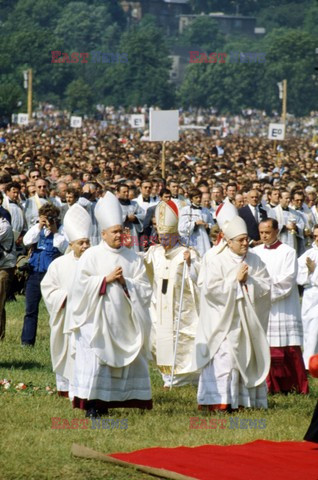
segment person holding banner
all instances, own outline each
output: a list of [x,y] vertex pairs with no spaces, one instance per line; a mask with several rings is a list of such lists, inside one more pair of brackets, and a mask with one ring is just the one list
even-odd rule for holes
[[[147,273],[153,288],[153,294],[151,307],[152,325],[152,349],[164,382],[164,387],[179,386],[198,382],[199,373],[192,371],[192,355],[199,312],[199,293],[197,285],[197,279],[200,265],[199,256],[193,248],[189,249],[181,244],[178,233],[178,208],[172,200],[160,202],[156,208],[155,215],[160,244],[151,246],[144,257]],[[180,318],[178,318],[182,296],[182,278],[184,262],[186,262],[185,278]],[[176,333],[179,320],[179,336],[178,343],[176,346]],[[176,356],[175,367],[173,371],[175,352]]]

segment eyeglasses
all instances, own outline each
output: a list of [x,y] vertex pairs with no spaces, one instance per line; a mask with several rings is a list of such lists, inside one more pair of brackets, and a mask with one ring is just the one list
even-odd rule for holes
[[244,238],[240,239],[232,239],[232,241],[238,243],[242,244],[244,243],[248,243],[248,238]]
[[41,176],[39,175],[31,175],[30,178],[38,178]]
[[35,188],[43,189],[46,189],[48,187],[45,185],[40,185]]

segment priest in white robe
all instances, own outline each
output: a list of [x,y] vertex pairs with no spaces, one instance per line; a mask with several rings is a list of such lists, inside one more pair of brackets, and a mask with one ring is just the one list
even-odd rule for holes
[[302,245],[304,241],[303,232],[305,225],[303,218],[299,215],[297,211],[289,207],[291,195],[290,197],[290,191],[284,190],[280,192],[279,205],[269,211],[268,217],[277,219],[279,227],[279,235],[278,237],[281,242],[288,245],[297,251],[296,252],[300,251],[302,247],[299,245]]
[[72,316],[70,329],[75,332],[76,350],[73,379],[70,388],[70,396],[73,400],[73,406],[87,410],[86,416],[93,417],[108,412],[108,408],[127,407],[152,409],[152,405],[150,380],[147,361],[151,358],[150,349],[150,333],[151,323],[149,311],[151,292],[151,288],[142,259],[131,249],[121,246],[122,238],[122,210],[118,199],[108,191],[98,202],[95,209],[95,215],[102,233],[102,240],[100,244],[87,250],[80,258],[74,282],[71,302]]
[[248,237],[246,224],[242,218],[237,216],[222,226],[226,242],[216,255],[212,248],[205,254],[200,273],[201,287],[200,315],[195,344],[193,367],[202,369],[197,396],[200,410],[205,407],[212,411],[236,409],[241,406],[246,407],[267,408],[267,398],[266,379],[270,366],[270,354],[266,333],[270,304],[270,280],[264,264],[258,256],[248,250]]
[[211,245],[208,233],[214,222],[212,215],[208,209],[201,206],[202,192],[194,187],[193,189],[189,191],[189,196],[192,204],[183,208],[180,212],[179,226],[178,227],[179,233],[182,238],[184,243],[188,245],[188,238],[190,235],[190,240],[189,245],[195,248],[199,253],[202,258],[205,252],[211,248]]
[[296,251],[292,248],[278,240],[278,222],[274,219],[270,218],[261,222],[259,226],[260,237],[263,243],[253,250],[265,264],[270,275],[271,287],[271,305],[267,335],[271,351],[271,367],[267,382],[269,393],[286,393],[294,391],[304,394],[308,393],[308,384],[301,349],[303,337],[301,318],[299,293],[296,281],[297,275],[297,262]]
[[[189,249],[181,245],[178,233],[178,208],[174,201],[160,202],[157,206],[155,212],[156,222],[160,244],[151,246],[144,257],[147,273],[153,288],[152,307],[152,320],[153,324],[152,343],[153,352],[164,382],[164,387],[168,388],[172,385],[179,386],[198,383],[199,374],[191,370],[195,335],[197,327],[199,310],[199,294],[197,283],[200,264],[199,255],[193,248]],[[185,267],[185,278],[179,328],[179,334],[177,346],[176,341],[177,322],[179,315],[183,272]],[[174,374],[172,380],[172,372],[175,357]]]
[[124,184],[119,184],[116,189],[116,195],[121,205],[123,217],[123,225],[125,229],[129,228],[131,238],[132,242],[132,247],[135,252],[140,252],[140,247],[139,236],[143,229],[143,221],[145,214],[143,209],[133,200],[129,200],[128,195],[129,189],[128,185]]
[[318,353],[318,224],[316,224],[313,230],[314,242],[311,249],[305,252],[298,260],[298,268],[297,283],[304,286],[304,290],[301,310],[301,314],[304,336],[304,343],[303,356],[306,369],[308,369],[309,362],[309,358],[313,355]]
[[69,381],[72,376],[72,367],[73,363],[71,337],[66,324],[66,318],[73,314],[70,310],[68,301],[72,287],[77,264],[80,257],[90,245],[89,239],[91,230],[91,218],[84,208],[75,203],[67,212],[64,218],[64,231],[69,241],[70,252],[58,258],[51,263],[41,283],[41,292],[47,309],[50,315],[50,348],[53,371],[56,373],[56,382],[58,394],[62,396],[68,396],[69,388]]

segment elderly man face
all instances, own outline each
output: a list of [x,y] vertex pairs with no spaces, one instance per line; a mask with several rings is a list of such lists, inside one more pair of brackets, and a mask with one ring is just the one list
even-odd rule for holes
[[201,202],[201,206],[209,209],[211,206],[211,197],[210,193],[203,193],[202,195]]
[[217,202],[222,202],[223,198],[223,192],[222,188],[218,187],[214,187],[212,191],[212,199]]
[[42,198],[46,198],[48,191],[48,185],[46,181],[42,179],[40,179],[35,182],[35,187],[37,195]]
[[245,234],[241,234],[232,239],[227,240],[228,245],[231,251],[236,254],[240,256],[245,256],[248,250],[248,236]]
[[249,204],[252,206],[256,207],[259,203],[259,201],[260,195],[258,191],[254,189],[255,190],[250,190],[248,193],[247,199]]
[[236,194],[235,196],[235,200],[234,204],[237,209],[242,208],[244,205],[244,198],[242,194]]

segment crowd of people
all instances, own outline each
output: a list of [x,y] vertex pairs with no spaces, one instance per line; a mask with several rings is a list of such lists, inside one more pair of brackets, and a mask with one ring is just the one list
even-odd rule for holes
[[211,410],[229,410],[241,407],[267,407],[267,393],[308,393],[307,371],[310,357],[318,351],[318,145],[310,138],[291,138],[277,148],[264,138],[238,135],[214,136],[210,131],[184,130],[179,141],[166,144],[166,171],[163,179],[161,167],[161,144],[143,141],[143,132],[119,125],[88,121],[82,129],[72,129],[50,122],[45,127],[34,125],[20,129],[8,128],[0,133],[0,186],[2,201],[0,209],[0,340],[5,338],[5,301],[17,272],[17,258],[23,256],[27,273],[25,288],[25,313],[21,337],[22,347],[33,347],[36,341],[39,305],[42,295],[50,314],[52,362],[59,393],[70,396],[74,407],[85,409],[88,416],[98,416],[117,406],[151,408],[152,402],[148,363],[152,358],[160,371],[165,389],[193,383],[198,386],[198,406]]

